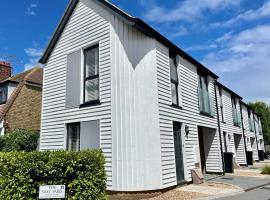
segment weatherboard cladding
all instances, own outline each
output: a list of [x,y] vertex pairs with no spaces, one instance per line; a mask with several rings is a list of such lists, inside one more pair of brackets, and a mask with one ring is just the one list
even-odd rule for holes
[[[113,4],[106,0],[91,0],[98,4],[102,6],[106,9],[110,11],[115,15],[119,17],[123,20],[128,24],[133,26],[145,34],[156,39],[163,44],[168,47],[182,56],[190,62],[197,66],[202,70],[205,71],[215,78],[219,77],[211,71],[200,63],[185,52],[162,35],[150,26],[140,19],[132,16],[126,13],[122,10],[115,6]],[[66,10],[64,15],[61,20],[59,24],[42,57],[39,62],[43,64],[47,62],[57,43],[59,38],[60,38],[63,31],[64,31],[65,27],[68,22],[70,17],[79,1],[80,0],[71,0]]]
[[[228,152],[232,152],[235,153],[235,157],[236,161],[240,164],[246,164],[245,146],[244,145],[243,131],[242,127],[235,126],[233,121],[232,106],[232,96],[230,92],[226,90],[225,91],[223,87],[219,88],[221,87],[217,88],[217,94],[219,94],[219,89],[222,89],[222,95],[223,111],[224,115],[225,123],[222,122],[221,112],[220,105],[220,95],[217,95],[217,99],[219,111],[220,123],[222,135],[224,131],[225,132],[227,133],[226,139],[227,147]],[[238,134],[241,139],[238,147],[238,151],[236,152],[234,137],[234,134]],[[241,111],[240,110],[240,102],[238,98],[237,99],[237,110]],[[222,136],[222,143],[223,151],[225,151],[224,139]],[[228,135],[228,134],[230,134],[230,140]]]
[[[196,160],[194,159],[199,155],[195,155],[195,147],[198,146],[198,133],[197,126],[209,127],[216,130],[213,146],[213,155],[207,160],[209,172],[222,172],[222,165],[219,147],[219,142],[217,128],[217,121],[216,117],[213,118],[205,116],[199,114],[198,85],[198,81],[197,68],[182,57],[180,57],[178,66],[179,70],[180,83],[182,102],[182,109],[172,107],[170,81],[169,49],[157,41],[156,46],[157,71],[158,93],[159,112],[160,128],[161,148],[162,166],[163,186],[168,187],[176,184],[176,176],[174,152],[174,139],[172,129],[172,121],[183,122],[182,128],[186,125],[189,126],[190,133],[187,137],[182,130],[182,135],[185,169],[185,177],[187,181],[191,181],[191,174],[190,170],[194,169]],[[209,90],[212,96],[214,94],[214,90],[213,79],[210,78]]]
[[161,161],[160,142],[159,129],[158,104],[157,81],[155,55],[155,39],[149,37],[139,31],[135,28],[126,24],[123,20],[115,16],[112,20],[111,35],[111,73],[112,95],[111,99],[112,107],[112,134],[113,142],[112,146],[113,152],[113,190],[122,191],[134,191],[162,189],[161,176]]
[[[106,160],[105,168],[107,176],[107,186],[110,190],[112,186],[112,153],[111,120],[111,85],[110,46],[110,26],[109,22],[111,15],[105,10],[91,1],[87,0],[81,0],[70,18],[53,51],[49,58],[44,70],[44,77],[43,98],[41,131],[40,146],[40,150],[52,150],[65,149],[66,145],[65,126],[66,123],[95,120],[100,120],[100,146],[105,154]],[[70,53],[75,52],[88,45],[95,44],[99,42],[100,58],[100,97],[101,105],[85,108],[66,108],[67,57]]]
[[[254,131],[250,131],[249,122],[248,111],[248,107],[246,105],[242,104],[242,111],[244,124],[244,128],[245,136],[247,137],[246,139],[247,151],[253,151],[253,158],[254,160],[258,160],[258,155],[257,146],[255,142],[256,142],[255,136],[255,132]],[[250,138],[253,138],[254,142],[253,146],[252,144],[252,139]],[[247,139],[248,138],[250,139]]]

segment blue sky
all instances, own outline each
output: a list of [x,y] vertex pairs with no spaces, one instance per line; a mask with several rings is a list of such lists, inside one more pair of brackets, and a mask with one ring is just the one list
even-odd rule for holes
[[[199,0],[134,0],[130,1],[118,0],[112,0],[112,2],[129,13],[135,16],[140,17],[176,44],[212,70],[220,76],[220,81],[242,96],[248,101],[262,100],[270,103],[270,64],[269,60],[270,54],[270,0]],[[1,9],[0,16],[0,59],[8,59],[13,65],[15,74],[37,65],[37,61],[48,42],[61,17],[69,0],[23,0],[8,1],[6,0],[1,2],[1,7],[6,9]]]

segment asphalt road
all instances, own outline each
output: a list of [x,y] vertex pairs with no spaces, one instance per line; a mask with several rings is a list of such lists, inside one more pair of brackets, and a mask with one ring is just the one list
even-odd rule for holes
[[208,177],[208,182],[219,182],[237,185],[245,190],[245,192],[241,193],[231,196],[221,198],[217,198],[215,199],[222,200],[270,200],[270,178],[263,178],[247,177],[243,177],[231,176],[228,175],[224,176]]

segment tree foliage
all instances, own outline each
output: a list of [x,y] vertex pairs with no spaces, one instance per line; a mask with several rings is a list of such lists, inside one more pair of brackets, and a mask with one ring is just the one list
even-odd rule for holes
[[254,103],[249,103],[249,107],[250,105],[255,111],[257,113],[261,115],[262,130],[263,130],[265,144],[270,144],[270,108],[266,103],[262,102],[258,102]]
[[21,129],[16,129],[12,130],[5,135],[0,137],[0,151],[10,152],[13,151],[33,151],[37,149],[39,136],[39,132],[37,131],[33,131]]

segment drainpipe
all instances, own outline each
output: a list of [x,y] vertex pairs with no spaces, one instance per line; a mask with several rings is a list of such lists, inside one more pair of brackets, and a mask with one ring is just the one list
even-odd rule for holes
[[259,159],[259,153],[258,144],[257,133],[255,120],[254,110],[253,113],[251,114],[253,114],[254,128],[255,135],[256,141],[257,150],[258,154],[258,161]]
[[215,78],[214,83],[215,96],[216,108],[217,117],[218,127],[219,135],[220,145],[220,149],[222,160],[222,165],[223,171],[222,175],[225,175],[225,168],[224,159],[223,150],[222,139],[221,128],[219,116],[218,102],[217,95],[217,81]]
[[241,101],[239,102],[241,115],[242,127],[244,142],[245,153],[246,159],[246,166],[248,166],[247,159],[247,147],[246,142],[245,131],[243,119],[242,105]]

